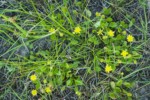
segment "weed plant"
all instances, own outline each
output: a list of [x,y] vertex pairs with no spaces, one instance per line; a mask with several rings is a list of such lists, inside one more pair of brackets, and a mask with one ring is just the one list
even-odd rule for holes
[[[142,28],[135,25],[136,19],[126,15],[124,20],[115,20],[116,12],[113,11],[118,7],[113,6],[115,3],[105,2],[112,6],[109,7],[104,7],[96,12],[92,12],[88,7],[90,1],[86,0],[80,1],[74,0],[76,1],[64,0],[60,1],[56,0],[48,0],[41,1],[29,0],[28,2],[24,3],[20,1],[16,8],[11,9],[7,8],[0,13],[1,21],[2,22],[0,30],[1,34],[0,38],[7,42],[9,46],[8,50],[0,55],[1,60],[0,65],[1,69],[5,68],[14,74],[17,73],[15,81],[26,79],[26,84],[22,92],[21,96],[24,94],[32,96],[35,99],[49,99],[57,92],[63,93],[65,90],[73,91],[79,99],[83,99],[84,96],[88,99],[103,100],[115,99],[120,100],[132,100],[133,96],[132,92],[130,91],[135,85],[136,81],[127,79],[136,73],[149,67],[140,68],[135,71],[135,65],[137,65],[142,56],[141,48],[143,44],[138,43],[139,38],[134,36],[134,34],[128,29],[135,27],[143,32],[144,44],[147,40],[147,26],[142,23]],[[14,90],[13,92],[18,99],[22,99]],[[141,22],[147,20],[145,15],[144,20],[141,17]],[[119,9],[122,15],[123,9]],[[120,1],[119,5],[124,3]],[[96,81],[91,82],[94,78]],[[9,14],[15,14],[12,16]],[[4,92],[3,96],[5,96]]]

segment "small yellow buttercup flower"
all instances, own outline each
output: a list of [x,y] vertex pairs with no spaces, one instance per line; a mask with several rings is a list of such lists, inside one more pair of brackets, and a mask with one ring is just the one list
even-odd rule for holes
[[103,30],[100,29],[97,33],[99,35],[101,35],[103,31]]
[[46,93],[51,93],[52,92],[50,88],[51,87],[46,87],[45,89]]
[[127,38],[128,43],[129,42],[133,42],[134,41],[134,37],[132,35],[128,35]]
[[111,70],[112,72],[112,67],[108,65],[106,65],[105,70],[106,73],[110,73]]
[[109,30],[107,34],[111,37],[114,37],[114,31],[110,30],[110,32]]
[[56,31],[54,28],[50,28],[49,32],[52,33]]
[[74,34],[77,33],[79,34],[81,32],[81,28],[79,27],[75,27],[74,32]]
[[32,96],[36,96],[37,94],[37,90],[32,90],[31,92]]
[[121,54],[124,58],[128,56],[126,55],[130,54],[125,50],[123,50]]
[[37,80],[37,76],[34,74],[30,76],[30,80],[32,81],[36,81]]

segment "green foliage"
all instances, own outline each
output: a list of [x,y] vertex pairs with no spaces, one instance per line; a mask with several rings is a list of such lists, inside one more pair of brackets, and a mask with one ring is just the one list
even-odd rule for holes
[[[128,35],[133,34],[126,31],[129,27],[133,26],[135,20],[133,19],[128,23],[124,21],[115,21],[112,16],[112,8],[104,8],[93,17],[94,14],[89,9],[85,9],[84,14],[79,10],[73,10],[67,6],[70,1],[64,0],[62,5],[47,4],[48,8],[46,9],[44,13],[39,12],[34,4],[32,4],[33,10],[31,15],[28,11],[18,12],[23,16],[27,16],[30,18],[20,18],[20,20],[25,20],[23,27],[17,20],[15,21],[10,20],[10,18],[4,14],[0,14],[0,15],[11,27],[7,31],[12,33],[15,37],[25,39],[28,41],[23,41],[23,45],[28,46],[32,51],[36,47],[34,43],[38,41],[43,39],[47,39],[46,44],[50,43],[49,47],[40,49],[36,52],[31,51],[29,56],[23,57],[17,56],[16,59],[19,58],[19,67],[16,68],[21,72],[20,74],[24,76],[31,75],[33,73],[37,76],[37,80],[30,83],[34,85],[36,90],[45,96],[51,94],[46,92],[45,88],[49,87],[52,92],[60,88],[63,92],[67,87],[75,91],[76,95],[82,96],[82,92],[80,92],[79,87],[85,85],[84,76],[85,75],[97,74],[101,76],[105,79],[105,76],[108,84],[102,84],[107,86],[106,90],[105,90],[108,94],[106,98],[117,99],[123,98],[131,100],[132,94],[128,91],[133,85],[126,80],[121,79],[125,76],[120,73],[125,73],[132,72],[132,65],[137,63],[134,62],[139,59],[141,56],[138,48],[133,44],[136,39],[130,42],[128,40]],[[12,66],[16,66],[16,62],[13,57],[7,63]],[[75,6],[79,7],[83,4],[80,2],[75,2]],[[125,68],[121,66],[128,66],[131,65],[130,67]],[[80,73],[81,70],[85,70],[85,72]],[[13,28],[17,32],[12,32]],[[34,21],[29,21],[30,19],[34,19]],[[128,52],[125,55],[123,51]]]

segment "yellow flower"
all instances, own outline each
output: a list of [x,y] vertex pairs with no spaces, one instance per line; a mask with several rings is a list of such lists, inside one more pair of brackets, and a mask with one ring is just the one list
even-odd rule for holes
[[52,92],[50,88],[51,87],[46,87],[45,90],[47,93],[51,93]]
[[102,14],[98,12],[97,12],[95,13],[96,17],[98,17]]
[[125,50],[123,50],[121,54],[124,58],[128,56],[126,55],[130,54]]
[[37,94],[37,90],[32,90],[31,92],[32,96],[36,96]]
[[114,35],[114,31],[110,30],[107,34],[111,37],[115,36]]
[[49,32],[52,33],[56,31],[54,28],[50,28]]
[[129,42],[133,42],[134,41],[134,37],[132,35],[128,35],[127,38],[128,43]]
[[30,80],[33,81],[37,80],[37,76],[34,74],[30,76]]
[[75,27],[74,32],[74,33],[78,33],[78,35],[81,31],[81,28],[79,27]]
[[112,72],[112,67],[108,65],[106,65],[105,70],[106,73],[110,73],[111,70]]
[[101,35],[103,31],[103,30],[100,29],[97,33],[99,35]]

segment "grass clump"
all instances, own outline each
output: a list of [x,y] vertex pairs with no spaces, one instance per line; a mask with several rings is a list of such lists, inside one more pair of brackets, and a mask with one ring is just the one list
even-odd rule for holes
[[[20,9],[5,9],[0,15],[4,22],[3,27],[3,32],[7,32],[5,35],[9,38],[9,42],[14,46],[10,47],[4,54],[0,55],[1,58],[6,54],[11,52],[11,55],[9,55],[8,59],[4,60],[10,68],[15,68],[15,71],[19,73],[21,79],[27,77],[27,81],[30,84],[26,91],[31,91],[27,93],[33,96],[33,98],[39,98],[43,99],[52,97],[54,93],[58,91],[62,93],[66,90],[71,90],[81,99],[84,97],[91,99],[95,98],[108,100],[109,99],[132,99],[132,93],[130,92],[130,88],[134,87],[135,81],[127,80],[128,75],[130,76],[134,70],[132,67],[133,65],[137,64],[137,60],[141,58],[140,50],[141,46],[134,44],[137,40],[128,29],[132,26],[130,22],[122,20],[118,21],[114,20],[114,16],[112,13],[112,7],[107,8],[105,7],[99,11],[95,13],[92,12],[86,7],[83,6],[89,3],[84,0],[84,4],[81,2],[70,2],[66,0],[62,2],[58,2],[55,0],[50,3],[45,0],[45,7],[41,6],[40,5],[40,9],[38,5],[34,0],[30,0],[29,4],[30,10],[23,5],[20,5]],[[88,85],[90,84],[89,80],[92,80],[93,75],[96,76],[97,80],[96,84],[92,83],[96,86],[90,90],[94,92],[91,97],[91,94],[85,89],[89,89]],[[11,17],[6,14],[12,12],[18,13],[15,16]],[[41,46],[40,42],[44,42]],[[74,6],[67,6],[70,4]],[[9,36],[12,34],[13,38]],[[99,91],[105,91],[103,93]]]

